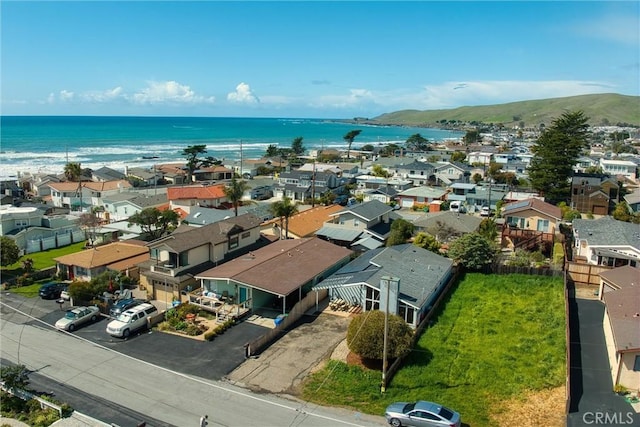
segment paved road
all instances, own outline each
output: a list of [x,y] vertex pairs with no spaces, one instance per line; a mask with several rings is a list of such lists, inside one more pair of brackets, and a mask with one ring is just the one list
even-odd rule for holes
[[626,426],[640,426],[640,414],[635,413],[629,403],[625,402],[623,398],[613,393],[613,386],[606,349],[606,344],[602,324],[604,312],[604,305],[600,301],[581,299],[570,300],[571,355],[571,382],[570,386],[572,402],[567,419],[567,427],[579,427],[593,425]]
[[[25,313],[16,312],[4,302],[12,298],[3,294],[1,309],[0,329],[2,342],[0,357],[8,362],[24,364],[33,371],[41,389],[54,389],[56,396],[82,396],[89,402],[80,407],[71,402],[80,411],[104,421],[122,420],[120,426],[137,425],[140,416],[144,416],[148,426],[196,426],[201,415],[209,414],[210,426],[271,426],[384,425],[382,417],[372,417],[340,409],[320,407],[293,399],[285,399],[270,395],[259,395],[227,383],[177,371],[123,354],[119,351],[127,346],[143,348],[153,346],[149,353],[159,353],[176,365],[184,367],[174,353],[176,349],[160,342],[154,345],[153,339],[161,339],[165,334],[142,334],[127,341],[95,343],[76,336],[52,330],[49,323],[27,315],[37,315],[44,318],[51,316],[59,317],[60,312],[52,313],[43,306],[46,302],[35,300],[15,301]],[[216,360],[207,356],[206,351],[195,354],[210,365],[216,365]],[[189,369],[200,370],[200,365],[189,362]],[[102,327],[104,320],[91,327]],[[216,340],[212,344],[225,344]],[[83,333],[90,332],[83,328]]]

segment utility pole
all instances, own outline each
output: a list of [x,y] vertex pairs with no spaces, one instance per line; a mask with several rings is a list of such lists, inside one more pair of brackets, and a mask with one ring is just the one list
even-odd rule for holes
[[388,359],[387,355],[388,343],[388,322],[389,308],[391,284],[394,283],[394,288],[397,293],[399,280],[400,279],[388,276],[383,276],[380,280],[380,290],[382,294],[383,288],[386,288],[386,293],[385,300],[386,298],[385,310],[384,327],[383,350],[383,359],[382,376],[381,391],[382,393],[386,392],[386,385],[387,381],[386,374],[388,367]]
[[313,163],[312,182],[312,195],[311,193],[312,201],[312,208],[315,207],[315,190],[316,170],[316,162],[314,158]]

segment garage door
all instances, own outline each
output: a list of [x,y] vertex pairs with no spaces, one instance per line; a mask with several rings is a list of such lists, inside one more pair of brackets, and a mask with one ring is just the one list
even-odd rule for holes
[[414,200],[410,198],[402,198],[401,201],[401,207],[405,208],[409,208],[413,207],[414,203]]

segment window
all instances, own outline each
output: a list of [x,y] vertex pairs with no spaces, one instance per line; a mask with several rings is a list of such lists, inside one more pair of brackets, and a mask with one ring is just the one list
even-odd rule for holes
[[380,301],[380,290],[372,288],[367,286],[366,289],[365,310],[367,311],[376,310],[380,309],[379,299]]
[[237,235],[229,238],[229,249],[234,249],[238,247],[239,245],[239,240]]
[[359,219],[355,218],[357,219],[354,219],[354,226],[357,226],[355,227],[359,226],[360,222],[359,223]]
[[246,239],[246,238],[250,237],[250,232],[246,232],[242,233],[241,237],[242,239]]
[[550,231],[549,230],[549,220],[545,220],[539,219],[537,222],[537,231],[546,232]]
[[633,370],[637,372],[640,371],[640,356],[636,355],[635,357],[634,366]]

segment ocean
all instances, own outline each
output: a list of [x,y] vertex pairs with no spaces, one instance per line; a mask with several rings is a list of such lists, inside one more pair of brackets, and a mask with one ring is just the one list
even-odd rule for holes
[[302,137],[305,149],[347,148],[343,136],[354,128],[363,130],[353,142],[352,149],[357,149],[365,144],[404,143],[409,136],[418,133],[430,140],[438,141],[462,137],[463,133],[444,130],[412,127],[359,125],[322,119],[268,118],[151,117],[1,116],[0,121],[0,179],[13,178],[22,172],[39,173],[62,173],[67,162],[79,162],[83,168],[97,169],[104,166],[123,171],[125,167],[151,167],[155,164],[185,161],[181,151],[191,145],[207,145],[207,155],[226,161],[239,160],[241,147],[243,159],[262,157],[270,144],[288,148],[296,137]]

